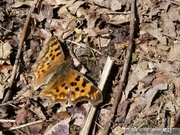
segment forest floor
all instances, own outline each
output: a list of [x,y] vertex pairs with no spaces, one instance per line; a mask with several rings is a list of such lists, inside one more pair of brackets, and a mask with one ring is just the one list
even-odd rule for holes
[[0,135],[20,134],[47,135],[102,135],[139,134],[157,134],[162,133],[180,134],[180,130],[178,130],[180,119],[180,12],[180,0],[108,0],[0,0],[0,94]]

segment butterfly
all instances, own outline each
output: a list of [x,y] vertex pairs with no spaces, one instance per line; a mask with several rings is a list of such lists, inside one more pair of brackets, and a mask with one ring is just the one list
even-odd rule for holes
[[46,84],[45,88],[42,91],[40,95],[43,97],[47,97],[51,99],[51,101],[57,103],[57,102],[64,103],[76,104],[77,103],[84,100],[90,101],[93,106],[95,106],[102,102],[103,100],[102,92],[88,79],[86,77],[76,70],[71,68],[71,63],[69,60],[65,61],[65,56],[60,43],[55,37],[51,37],[47,43],[46,45],[46,49],[43,53],[40,60],[37,65],[38,65],[35,70],[34,73],[34,82],[33,80],[34,88],[37,89]]

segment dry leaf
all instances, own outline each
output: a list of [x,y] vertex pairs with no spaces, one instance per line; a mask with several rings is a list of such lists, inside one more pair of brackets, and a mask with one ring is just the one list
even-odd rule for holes
[[40,134],[40,130],[41,131],[43,127],[43,123],[37,123],[39,124],[34,124],[29,126],[29,128],[30,132],[34,135],[38,135],[39,132]]
[[150,107],[155,96],[159,90],[167,90],[168,86],[167,84],[161,84],[157,85],[152,88],[148,90],[147,91],[144,95],[144,98],[147,104],[147,108],[149,108]]
[[12,47],[11,46],[7,41],[6,43],[2,44],[1,42],[0,47],[0,65],[4,64],[5,62],[9,64],[10,64],[9,57],[10,56]]
[[34,1],[26,1],[22,2],[20,1],[16,1],[15,4],[14,4],[10,7],[17,8],[18,8],[25,5],[26,6],[32,7],[34,5]]
[[101,6],[102,7],[106,7],[108,10],[109,8],[113,11],[122,9],[121,8],[121,1],[117,0],[112,0],[114,1],[110,0],[105,0],[107,1],[101,0],[89,0],[89,2],[91,2]]
[[158,26],[157,21],[156,23],[155,21],[150,24],[152,25],[146,24],[143,26],[143,29],[153,36],[153,37],[157,38],[160,43],[164,45],[166,45],[167,41],[166,42],[166,37],[162,35],[162,28],[158,28],[157,24]]
[[170,52],[168,53],[167,60],[172,61],[177,61],[175,60],[180,61],[180,44],[174,44],[176,45],[172,45],[171,48]]
[[75,39],[75,42],[80,42],[81,41],[84,34],[84,33],[81,29],[75,28],[74,30],[77,35]]
[[70,117],[70,114],[66,111],[62,111],[64,112],[59,112],[54,115],[53,117],[58,120],[61,121]]
[[3,99],[4,94],[5,90],[4,86],[0,84],[0,99]]
[[144,109],[142,113],[141,112],[141,117],[145,117],[155,115],[157,114],[159,107],[159,105],[157,104],[152,105],[150,108],[148,108]]
[[26,107],[24,107],[19,110],[18,111],[16,118],[16,124],[19,125],[27,122],[28,112],[28,111]]
[[[170,6],[170,9],[168,11],[168,15],[171,21],[172,19],[173,23],[175,21],[180,21],[180,17],[179,19],[180,13],[179,14],[180,7],[178,6],[179,7]],[[179,2],[180,2],[180,1],[179,0]]]
[[161,16],[163,22],[162,26],[163,32],[173,37],[176,37],[176,33],[175,26],[173,22],[169,17],[167,13],[163,13]]
[[76,2],[69,6],[68,8],[71,14],[72,13],[74,15],[75,15],[78,9],[79,8],[81,8],[79,7],[85,3],[84,1],[76,1]]
[[47,131],[44,135],[69,135],[69,123],[71,118],[69,118],[62,120],[62,121],[55,125],[49,130],[48,129],[48,133]]
[[142,77],[143,78],[149,73],[153,72],[153,67],[148,69],[148,65],[152,64],[151,63],[143,62],[141,63],[139,62],[136,67],[134,67],[133,71],[129,78],[128,83],[126,87],[125,92],[126,98],[128,97],[129,93],[137,84],[141,79],[142,81]]
[[106,47],[110,44],[111,38],[109,37],[110,38],[103,37],[103,36],[107,35],[105,34],[103,35],[102,36],[102,37],[96,38],[93,40],[94,44],[99,46],[102,47]]
[[118,25],[116,26],[121,25],[125,23],[128,23],[130,20],[130,15],[108,15],[110,20],[107,22],[114,25]]
[[[118,126],[112,129],[112,135],[123,135],[121,134],[127,135],[123,133],[125,132],[124,129],[120,126]],[[100,135],[102,135],[101,133]]]

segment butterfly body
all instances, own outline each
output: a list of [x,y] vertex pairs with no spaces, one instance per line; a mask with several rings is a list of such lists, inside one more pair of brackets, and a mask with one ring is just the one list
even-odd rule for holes
[[[79,72],[71,68],[71,64],[70,61],[65,61],[64,59],[64,55],[61,47],[59,43],[56,38],[51,38],[49,42],[49,49],[45,55],[44,54],[45,58],[43,62],[43,59],[42,62],[37,68],[35,71],[35,77],[34,82],[39,85],[38,83],[42,84],[42,83],[45,77],[48,81],[47,82],[47,87],[41,91],[41,96],[50,98],[53,102],[57,102],[64,103],[68,102],[72,104],[76,104],[78,102],[83,100],[87,100],[89,101],[95,106],[101,102],[102,102],[103,97],[101,92],[92,82]],[[45,70],[42,66],[47,67],[48,63],[49,63],[51,71],[45,68]],[[38,73],[42,73],[44,76],[44,78],[40,75],[40,77]],[[50,74],[50,78],[47,79],[47,75],[48,77]],[[59,56],[59,59],[55,58]],[[54,54],[50,53],[54,52]]]

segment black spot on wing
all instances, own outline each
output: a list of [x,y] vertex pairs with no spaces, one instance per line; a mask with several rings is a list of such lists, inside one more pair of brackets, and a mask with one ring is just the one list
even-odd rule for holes
[[63,87],[67,84],[64,83],[60,86]]
[[76,86],[78,84],[75,82],[71,82],[70,85],[72,86]]
[[76,86],[75,91],[79,91],[79,87],[77,87]]
[[79,92],[84,93],[86,91],[83,89]]
[[54,54],[51,58],[52,62],[55,58],[55,57]]
[[58,56],[62,53],[60,52],[59,52],[55,55]]
[[46,72],[44,71],[46,70],[41,70],[42,73]]
[[76,81],[80,81],[80,76],[78,75],[75,79]]
[[59,46],[53,50],[55,51],[55,52],[59,50]]
[[86,84],[89,83],[86,79],[83,79],[83,81],[82,86],[85,87],[86,87]]
[[59,89],[57,87],[56,92],[59,92]]

